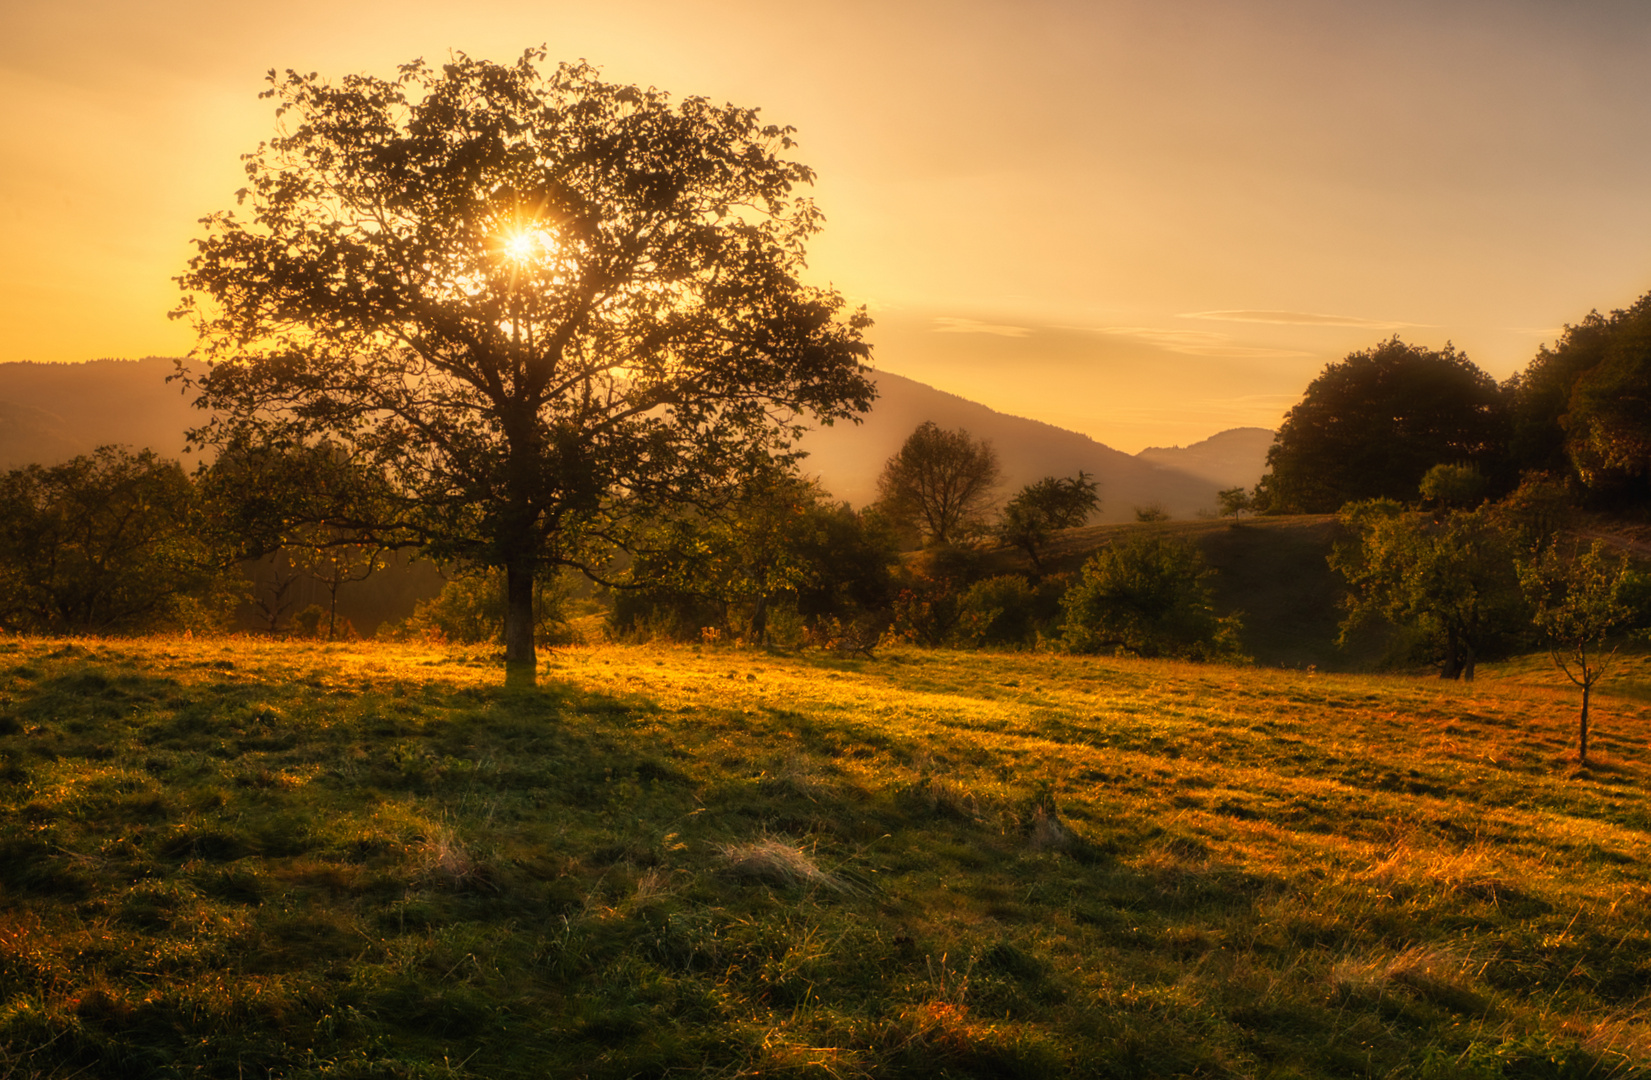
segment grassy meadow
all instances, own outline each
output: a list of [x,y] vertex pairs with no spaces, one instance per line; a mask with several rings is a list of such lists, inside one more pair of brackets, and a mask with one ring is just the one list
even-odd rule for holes
[[545,657],[538,692],[506,691],[491,655],[414,646],[272,643],[243,639],[48,640],[0,640],[0,1077],[509,1077],[774,1076],[1623,1077],[1651,1075],[1651,664],[1635,658],[1597,700],[1598,762],[1584,772],[1573,761],[1573,698],[1538,659],[1485,669],[1478,683],[1062,656],[885,650],[873,660],[664,645],[567,648]]

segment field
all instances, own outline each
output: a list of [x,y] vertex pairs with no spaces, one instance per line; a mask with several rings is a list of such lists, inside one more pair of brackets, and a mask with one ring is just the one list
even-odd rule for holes
[[0,640],[0,1076],[312,1077],[779,1076],[1625,1077],[1651,1075],[1651,755],[1646,661],[1635,658],[1597,700],[1597,762],[1583,771],[1572,756],[1574,702],[1537,658],[1485,670],[1478,683],[1044,655],[887,651],[870,660],[718,649],[609,646],[561,650],[545,659],[539,691],[506,691],[488,655],[412,647],[167,639],[49,641]]

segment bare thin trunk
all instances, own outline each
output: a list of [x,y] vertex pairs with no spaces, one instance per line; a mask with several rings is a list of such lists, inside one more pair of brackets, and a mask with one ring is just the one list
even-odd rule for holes
[[1579,761],[1581,765],[1587,766],[1588,732],[1588,715],[1591,684],[1585,681],[1582,686],[1582,703],[1579,724]]

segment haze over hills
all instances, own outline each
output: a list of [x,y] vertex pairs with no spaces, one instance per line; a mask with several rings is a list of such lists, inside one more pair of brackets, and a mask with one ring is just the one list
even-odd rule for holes
[[919,424],[930,420],[944,428],[964,428],[974,437],[990,440],[998,452],[1002,473],[1001,498],[1006,498],[1022,486],[1046,476],[1071,476],[1081,469],[1098,479],[1102,508],[1095,520],[1100,523],[1133,521],[1135,507],[1157,503],[1175,517],[1190,517],[1217,507],[1216,491],[1239,484],[1250,487],[1262,476],[1266,446],[1255,452],[1262,439],[1270,446],[1272,433],[1260,428],[1235,429],[1186,448],[1155,451],[1156,457],[1126,455],[1084,435],[1042,422],[1004,414],[986,406],[883,370],[873,374],[881,395],[861,424],[841,423],[809,433],[799,445],[811,455],[803,463],[804,471],[818,477],[826,490],[858,507],[876,499],[876,480],[884,463]]
[[1240,427],[1221,432],[1202,441],[1183,447],[1149,447],[1140,451],[1135,457],[1162,467],[1174,469],[1214,482],[1222,489],[1238,486],[1253,487],[1266,471],[1266,458],[1274,438],[1273,430],[1257,427]]
[[176,368],[170,358],[151,357],[135,361],[106,359],[77,364],[18,362],[0,364],[0,468],[10,469],[29,464],[57,464],[106,444],[122,444],[137,448],[151,447],[166,457],[183,458],[185,429],[202,424],[205,414],[193,408],[178,384],[164,381]]
[[[1151,449],[1132,457],[1088,437],[1041,422],[1013,416],[889,372],[875,372],[881,397],[861,424],[841,423],[809,433],[800,446],[810,454],[802,467],[835,496],[859,507],[873,501],[882,465],[921,422],[930,421],[992,441],[998,452],[1003,470],[1002,498],[1045,475],[1070,476],[1083,469],[1099,481],[1102,506],[1097,522],[1133,521],[1135,507],[1157,502],[1177,518],[1215,509],[1217,489],[1252,484],[1260,477],[1271,432],[1257,428],[1234,429],[1185,448]],[[59,463],[108,443],[152,448],[169,457],[182,456],[185,430],[204,420],[178,385],[164,381],[174,370],[173,359],[154,357],[134,361],[99,360],[81,364],[0,363],[0,468]]]

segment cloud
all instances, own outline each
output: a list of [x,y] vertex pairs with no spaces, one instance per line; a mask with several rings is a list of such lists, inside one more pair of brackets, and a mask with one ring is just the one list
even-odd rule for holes
[[936,324],[933,328],[933,332],[966,333],[978,333],[1017,338],[1030,336],[1033,331],[1029,328],[1011,325],[991,324],[972,319],[953,317],[937,317],[932,321]]
[[1372,329],[1395,329],[1410,328],[1431,325],[1399,321],[1370,319],[1352,316],[1286,311],[1258,310],[1228,310],[1187,313],[1179,314],[1180,318],[1281,325],[1352,327]]
[[1312,356],[1311,353],[1267,347],[1249,346],[1235,343],[1228,335],[1209,331],[1169,330],[1146,327],[1099,327],[1092,331],[1114,336],[1129,337],[1171,352],[1194,356],[1232,358],[1291,358]]

